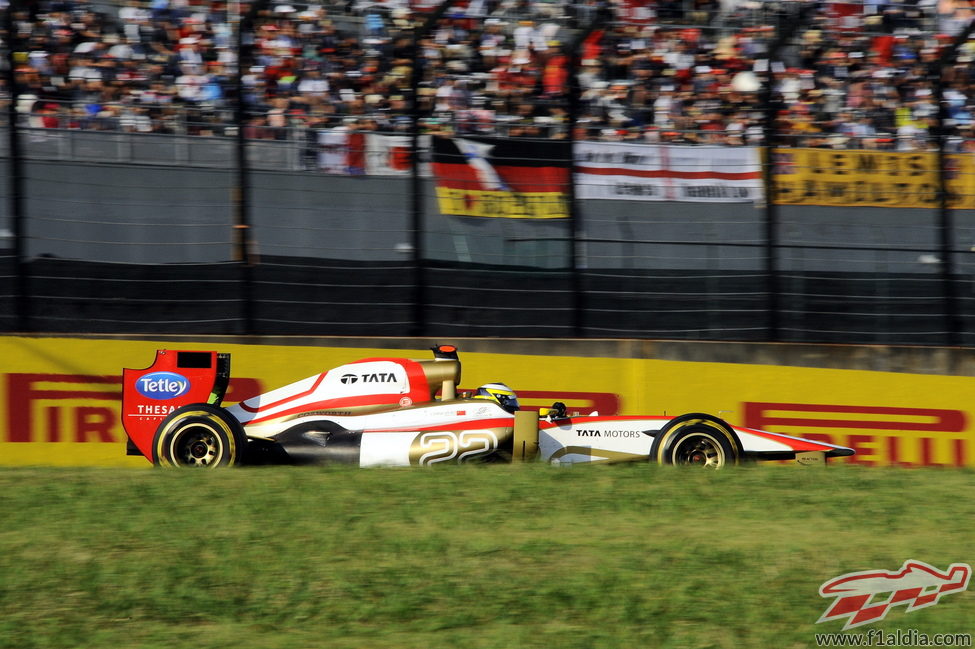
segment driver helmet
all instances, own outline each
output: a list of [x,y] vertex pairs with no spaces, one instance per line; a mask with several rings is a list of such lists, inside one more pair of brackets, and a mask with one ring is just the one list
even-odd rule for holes
[[481,385],[475,392],[473,398],[480,399],[492,400],[499,404],[505,410],[512,413],[520,409],[516,393],[506,385],[502,383],[497,382]]

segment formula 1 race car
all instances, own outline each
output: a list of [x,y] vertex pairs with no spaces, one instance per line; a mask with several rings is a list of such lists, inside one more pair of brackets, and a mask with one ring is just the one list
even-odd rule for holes
[[824,464],[827,458],[854,455],[853,449],[785,435],[730,425],[716,417],[696,412],[675,417],[569,415],[561,402],[538,410],[520,409],[516,394],[503,383],[487,384],[468,394],[458,390],[462,367],[454,346],[434,346],[434,359],[374,358],[355,361],[227,407],[220,406],[231,376],[229,353],[158,350],[154,365],[144,370],[124,369],[122,422],[128,437],[128,454],[142,455],[157,466],[214,467],[253,464],[351,463],[361,466],[403,466],[476,461],[523,461],[539,459],[553,463],[652,461],[665,464],[689,464],[715,468],[748,460],[796,460],[804,464]]

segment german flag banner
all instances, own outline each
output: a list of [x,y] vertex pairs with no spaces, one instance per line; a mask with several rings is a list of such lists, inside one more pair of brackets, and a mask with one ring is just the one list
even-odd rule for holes
[[434,137],[432,165],[440,211],[444,214],[465,216],[534,219],[568,218],[569,214],[567,195],[571,163],[571,149],[568,142],[556,140],[526,140],[479,137]]

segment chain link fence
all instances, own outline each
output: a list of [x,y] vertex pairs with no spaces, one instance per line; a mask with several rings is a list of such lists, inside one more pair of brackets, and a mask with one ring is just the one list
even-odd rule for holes
[[[321,104],[252,99],[255,86],[268,83],[259,50],[264,31],[280,31],[318,5],[301,5],[285,18],[269,5],[253,15],[240,74],[246,104],[239,111],[233,82],[236,55],[220,62],[226,77],[220,102],[173,101],[159,110],[128,95],[91,105],[85,100],[30,96],[27,48],[9,48],[7,119],[0,137],[0,194],[0,329],[11,332],[553,337],[558,336],[938,345],[973,345],[972,231],[975,219],[972,114],[967,115],[967,22],[939,38],[949,16],[907,4],[872,10],[858,3],[772,3],[623,3],[609,16],[598,3],[544,3],[481,15],[423,13],[384,12],[377,32],[369,6],[329,8],[331,19],[360,43],[401,48],[422,45],[421,65],[396,72],[378,100],[359,81],[338,84]],[[466,55],[453,32],[491,34],[493,19],[513,44],[515,25],[547,28],[549,54],[517,64],[518,50],[502,43]],[[231,28],[219,52],[235,52]],[[24,19],[19,44],[33,42]],[[317,57],[326,73],[334,54]],[[540,64],[529,87],[523,74]],[[475,68],[494,55],[498,66]],[[431,41],[419,32],[426,19]]]

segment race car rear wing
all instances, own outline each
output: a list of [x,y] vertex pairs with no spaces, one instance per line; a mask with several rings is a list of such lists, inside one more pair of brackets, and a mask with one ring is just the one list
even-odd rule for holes
[[153,364],[145,369],[123,369],[122,411],[122,425],[128,437],[127,454],[151,457],[153,436],[159,425],[166,416],[179,407],[193,403],[208,403],[219,406],[228,388],[230,376],[230,354],[207,351],[184,351],[158,350]]

